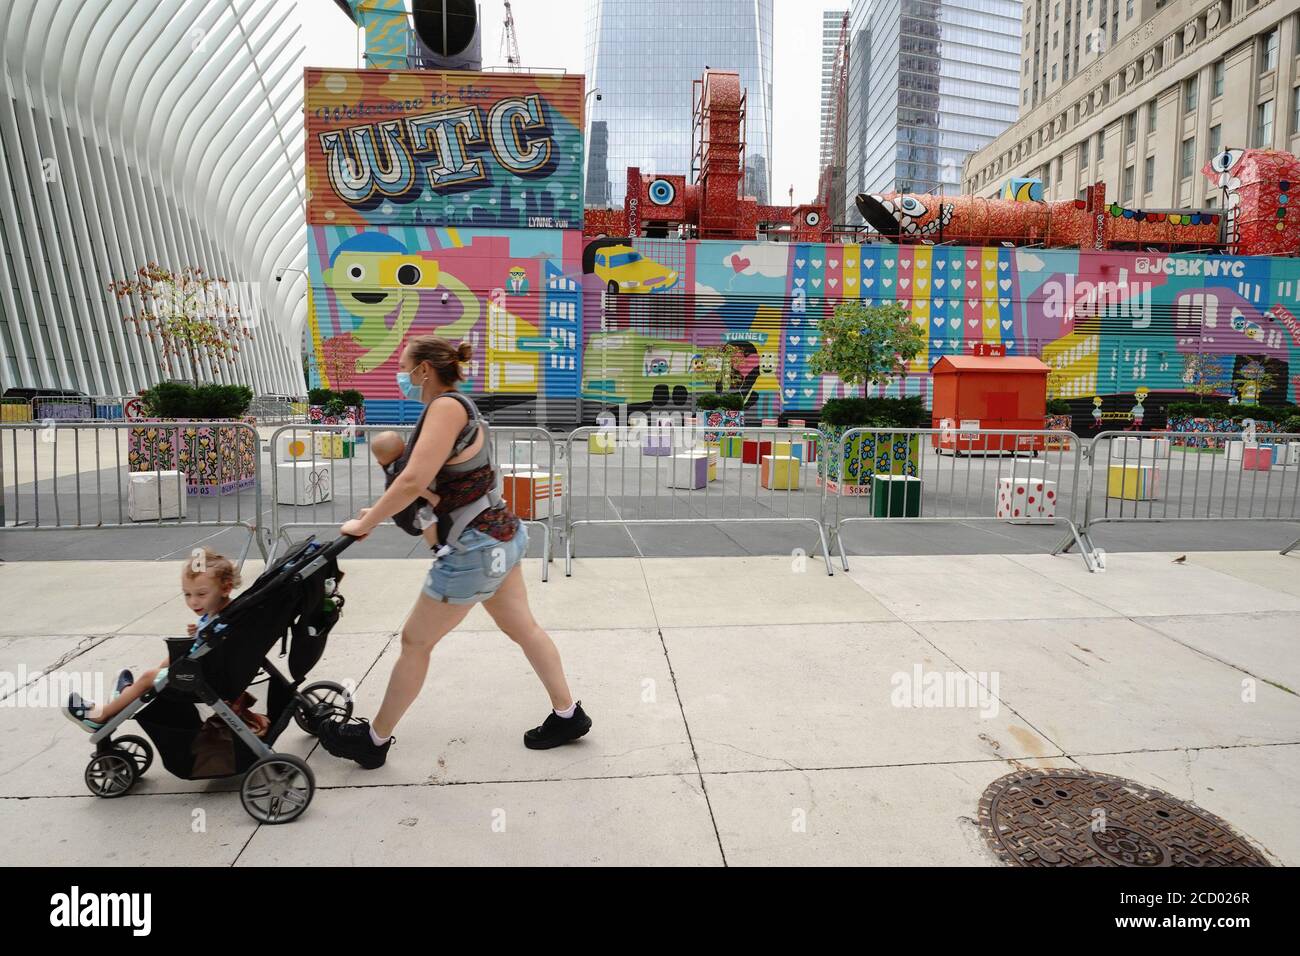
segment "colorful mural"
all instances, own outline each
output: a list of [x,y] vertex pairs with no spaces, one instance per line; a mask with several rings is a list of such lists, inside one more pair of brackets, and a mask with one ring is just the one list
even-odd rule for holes
[[441,71],[346,70],[308,68],[304,71],[307,149],[307,221],[314,225],[410,224],[582,229],[582,121],[584,78],[580,75],[503,74]]
[[[817,321],[844,299],[901,304],[927,331],[927,348],[886,394],[931,396],[929,369],[941,356],[968,353],[985,342],[1000,345],[1008,355],[1039,355],[1052,367],[1049,394],[1071,401],[1075,429],[1163,427],[1167,403],[1201,390],[1245,404],[1295,402],[1300,383],[1300,260],[1288,258],[1176,255],[984,247],[798,244],[645,239],[585,241],[577,230],[486,230],[447,228],[314,226],[309,228],[314,384],[361,389],[368,399],[367,417],[379,421],[373,403],[398,401],[394,375],[402,343],[413,334],[432,332],[474,344],[470,389],[507,401],[584,398],[587,421],[601,404],[689,408],[692,394],[715,387],[718,346],[733,345],[737,384],[750,417],[814,417],[827,399],[849,394],[840,382],[806,369],[819,341]],[[613,294],[595,259],[598,251],[630,246],[647,270],[672,279],[652,294]]]
[[999,343],[1008,354],[1041,356],[1052,368],[1050,395],[1079,403],[1073,414],[1076,427],[1159,427],[1168,400],[1191,397],[1189,369],[1208,363],[1220,365],[1223,374],[1214,394],[1243,401],[1294,402],[1300,382],[1300,260],[1284,258],[1152,254],[987,247],[743,243],[636,239],[630,244],[645,258],[681,274],[675,287],[655,296],[608,296],[606,311],[589,313],[583,369],[583,396],[593,401],[675,403],[687,391],[712,385],[685,372],[702,350],[730,341],[744,344],[746,405],[764,416],[781,412],[814,414],[827,399],[845,394],[842,384],[806,370],[817,343],[816,321],[843,299],[902,304],[927,331],[927,348],[904,378],[884,391],[930,398],[929,368],[942,356],[969,352],[980,343]]
[[312,386],[359,389],[367,398],[367,417],[376,418],[371,404],[400,402],[395,377],[402,346],[413,334],[436,333],[455,342],[466,340],[475,347],[467,387],[472,392],[527,398],[575,398],[578,393],[578,360],[582,346],[581,234],[577,231],[513,230],[492,233],[459,228],[372,228],[315,226],[309,228],[309,272],[313,296],[309,320],[313,343]]

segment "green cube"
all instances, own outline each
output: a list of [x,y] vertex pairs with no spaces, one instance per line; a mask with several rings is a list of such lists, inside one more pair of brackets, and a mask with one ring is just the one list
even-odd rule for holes
[[873,516],[879,518],[894,517],[919,517],[923,484],[920,478],[902,475],[887,475],[875,474],[872,480],[872,494]]

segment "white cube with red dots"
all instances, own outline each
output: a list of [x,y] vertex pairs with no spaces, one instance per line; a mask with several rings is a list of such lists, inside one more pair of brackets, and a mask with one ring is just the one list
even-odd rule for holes
[[1057,495],[1056,483],[1031,474],[1000,478],[997,495],[996,518],[1010,520],[1026,520],[1054,518]]

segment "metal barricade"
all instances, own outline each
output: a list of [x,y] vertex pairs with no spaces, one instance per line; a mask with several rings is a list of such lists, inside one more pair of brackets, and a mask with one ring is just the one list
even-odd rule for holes
[[[1082,442],[1074,433],[1056,430],[993,430],[989,429],[860,427],[848,429],[836,440],[827,441],[828,450],[819,463],[818,476],[834,502],[830,521],[845,571],[849,569],[842,531],[852,522],[962,522],[983,521],[1035,525],[1067,525],[1067,540],[1080,544],[1086,567],[1095,571],[1091,549],[1085,549],[1076,523]],[[1064,551],[1064,542],[1051,553]]]
[[[326,425],[292,424],[276,428],[269,440],[271,478],[269,538],[273,555],[294,529],[336,527],[379,499],[386,489],[386,478],[371,449],[374,437],[389,431],[408,441],[414,425]],[[555,439],[545,428],[531,427],[491,427],[494,456],[504,475],[505,495],[511,508],[530,528],[543,530],[542,582],[548,581],[555,521],[563,501]],[[383,525],[394,525],[390,518]]]
[[607,424],[577,428],[567,437],[566,450],[564,541],[566,577],[572,574],[576,529],[581,525],[706,524],[741,522],[790,522],[810,524],[817,530],[828,574],[833,574],[824,513],[825,492],[814,484],[811,459],[818,445],[806,427],[708,427],[698,424],[633,423],[626,425]]
[[139,528],[246,528],[250,536],[238,559],[241,565],[255,540],[263,556],[267,553],[261,529],[262,495],[257,433],[248,423],[232,421],[103,422],[71,423],[53,421],[0,424],[0,528],[6,531],[75,530]]
[[[1092,528],[1105,523],[1191,521],[1300,521],[1300,435],[1211,432],[1119,431],[1099,433],[1090,445],[1081,536],[1083,546],[1095,552],[1091,539]],[[1299,538],[1281,550],[1285,555],[1300,544]]]
[[259,425],[273,425],[306,422],[308,417],[308,407],[306,403],[279,396],[256,396],[252,401],[246,414],[256,419]]

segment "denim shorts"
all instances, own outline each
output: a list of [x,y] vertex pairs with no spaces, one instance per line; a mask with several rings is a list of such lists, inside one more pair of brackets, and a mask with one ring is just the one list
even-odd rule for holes
[[470,604],[484,601],[495,593],[507,575],[518,563],[527,551],[528,535],[524,524],[520,521],[514,538],[504,542],[475,529],[467,529],[459,540],[465,550],[455,550],[434,562],[429,571],[423,586],[423,593],[435,601],[456,604]]

